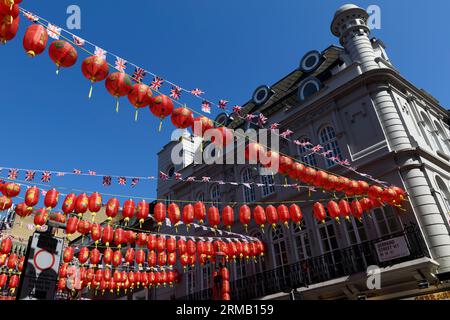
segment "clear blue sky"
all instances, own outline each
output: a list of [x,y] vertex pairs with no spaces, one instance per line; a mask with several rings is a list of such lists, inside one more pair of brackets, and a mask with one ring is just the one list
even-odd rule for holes
[[[284,1],[240,0],[216,1],[211,0],[133,1],[44,0],[38,1],[23,0],[22,6],[60,25],[65,25],[67,7],[71,4],[80,5],[82,12],[82,29],[74,33],[188,88],[198,87],[205,90],[209,99],[228,99],[234,104],[244,104],[258,85],[273,83],[297,67],[302,55],[312,49],[322,50],[339,41],[330,34],[329,27],[335,11],[344,1]],[[114,100],[100,84],[95,87],[92,101],[87,100],[89,84],[80,71],[81,61],[87,56],[82,53],[76,66],[57,75],[47,53],[32,60],[23,53],[21,40],[29,21],[23,20],[19,34],[13,41],[0,48],[1,74],[0,80],[2,129],[0,166],[70,171],[75,168],[119,175],[142,176],[157,175],[157,153],[168,140],[173,126],[166,121],[161,134],[157,131],[158,122],[146,109],[141,113],[139,122],[134,124],[132,107],[123,99],[119,115],[114,112]],[[371,4],[378,4],[382,10],[382,28],[372,34],[385,42],[390,59],[406,78],[431,93],[445,106],[450,105],[450,92],[446,78],[450,71],[450,41],[446,35],[450,5],[449,1],[353,1],[364,8]],[[155,196],[156,183],[144,183],[138,188],[122,187],[102,188],[100,178],[53,178],[54,185],[134,195]]]

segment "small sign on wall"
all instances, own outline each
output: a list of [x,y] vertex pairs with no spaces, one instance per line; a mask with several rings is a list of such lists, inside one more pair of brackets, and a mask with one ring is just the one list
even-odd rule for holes
[[384,262],[408,256],[410,255],[410,253],[406,240],[404,236],[398,237],[383,241],[376,243],[375,246],[378,256],[380,262]]

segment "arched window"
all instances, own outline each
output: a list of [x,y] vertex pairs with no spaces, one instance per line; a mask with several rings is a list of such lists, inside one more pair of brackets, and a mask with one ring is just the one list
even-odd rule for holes
[[450,212],[450,193],[449,189],[444,181],[440,177],[436,177],[437,186],[438,186],[440,193],[439,191],[439,195],[441,199],[444,204],[446,211],[446,212]]
[[397,216],[391,206],[387,206],[382,208],[377,208],[373,210],[373,215],[376,228],[379,237],[386,236],[401,230],[401,226]]
[[167,173],[170,178],[172,178],[174,176],[175,172],[175,168],[176,167],[172,166],[168,168]]
[[272,174],[267,174],[269,175],[261,175],[261,182],[263,185],[262,189],[262,193],[263,197],[266,197],[273,194],[275,191],[274,182],[274,178]]
[[[342,156],[341,152],[335,132],[335,130],[330,126],[325,126],[320,132],[320,142],[324,148],[325,151],[331,151],[328,156],[328,158],[335,157],[336,157],[342,160]],[[328,159],[327,158],[326,163],[327,167],[331,167],[335,164],[334,162]]]
[[210,193],[211,199],[211,201],[213,205],[219,208],[219,207],[221,200],[220,196],[219,187],[217,186],[213,186],[213,188],[211,190],[211,195]]
[[[243,188],[244,200],[247,203],[251,203],[255,201],[256,199],[255,192],[255,188],[254,184],[250,184],[250,188],[247,186],[243,185],[242,188]],[[251,169],[245,169],[242,174],[242,182],[245,183],[249,183],[253,182],[252,179]]]
[[274,229],[272,229],[272,243],[274,250],[275,267],[282,266],[288,264],[288,257],[286,243],[284,233],[281,225],[279,225]]
[[450,144],[445,133],[445,132],[440,124],[436,121],[435,120],[435,125],[437,129],[438,138],[443,149],[442,151],[445,153],[450,153]]
[[[300,161],[310,165],[310,166],[317,167],[317,162],[316,157],[306,146],[299,145],[298,148],[298,152]],[[311,140],[307,137],[303,137],[299,139],[299,142],[303,144],[307,143],[311,143]]]
[[203,192],[199,192],[201,193],[198,193],[195,199],[197,201],[205,202],[203,201],[205,201],[205,197]]
[[433,150],[441,150],[440,144],[438,138],[434,129],[433,128],[432,123],[427,115],[423,112],[421,112],[421,115],[423,119],[423,124],[425,131],[426,138],[429,145]]
[[308,258],[312,256],[311,250],[310,237],[309,231],[307,230],[305,226],[301,227],[299,225],[295,225],[293,229],[294,233],[295,241],[297,249],[298,257],[299,260],[303,260]]

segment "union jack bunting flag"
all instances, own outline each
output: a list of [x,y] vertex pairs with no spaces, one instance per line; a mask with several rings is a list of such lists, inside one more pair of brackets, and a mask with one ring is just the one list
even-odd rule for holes
[[237,105],[232,108],[233,112],[239,115],[241,111],[242,107],[238,105]]
[[182,179],[182,174],[177,172],[174,174],[175,181],[176,180],[182,180],[183,178]]
[[33,181],[35,177],[35,172],[31,170],[27,170],[29,171],[26,171],[26,174],[25,181]]
[[164,81],[163,79],[157,76],[155,76],[152,81],[150,86],[151,88],[152,89],[156,91],[156,90],[160,90],[158,89],[163,86]]
[[194,182],[195,181],[195,177],[189,177],[185,179],[187,180],[186,181],[190,182]]
[[350,164],[350,162],[346,159],[342,161],[341,160],[340,164],[345,166],[349,166]]
[[92,176],[96,176],[96,172],[94,171],[88,171],[88,175]]
[[202,102],[201,108],[202,112],[209,113],[210,115],[211,111],[211,104],[207,101],[206,100]]
[[192,89],[191,94],[192,94],[198,97],[199,96],[205,93],[206,92],[204,92],[201,90],[197,88],[193,90]]
[[51,178],[51,173],[48,171],[46,171],[42,173],[41,182],[47,183],[50,182]]
[[132,76],[132,80],[138,83],[141,83],[143,79],[144,79],[146,75],[146,71],[144,69],[137,67],[136,67],[134,72]]
[[262,127],[263,126],[266,124],[267,120],[267,118],[261,113],[260,112],[258,119],[258,125]]
[[228,103],[228,101],[224,100],[220,100],[218,106],[220,107],[218,108],[225,109]]
[[248,114],[247,116],[246,114],[245,120],[248,122],[252,122],[253,120],[256,116],[252,114]]
[[48,32],[48,36],[54,39],[59,40],[61,33],[61,28],[58,27],[50,23],[49,22],[47,28]]
[[323,148],[321,145],[317,145],[313,147],[312,146],[311,151],[314,153],[316,153],[322,150]]
[[212,177],[202,177],[202,182],[210,182],[211,178]]
[[173,86],[170,92],[170,97],[172,97],[174,99],[179,100],[181,95],[181,88],[177,86]]
[[103,179],[103,186],[110,186],[111,184],[112,179],[111,178],[110,176],[104,176]]
[[39,18],[35,15],[30,12],[25,12],[24,15],[28,20],[32,22],[36,22],[39,21]]
[[292,131],[288,129],[287,130],[280,134],[280,136],[286,139],[293,134],[293,131]]
[[115,67],[119,72],[124,73],[126,69],[127,60],[126,62],[124,59],[117,57],[115,63]]
[[168,180],[168,175],[162,172],[160,172],[160,179],[164,180]]
[[95,56],[102,58],[103,60],[107,60],[106,59],[107,50],[106,52],[105,50],[101,48],[96,46],[94,52]]
[[118,180],[118,184],[123,186],[126,185],[126,178],[124,177],[119,177]]
[[85,44],[85,40],[77,36],[73,35],[73,40],[76,45],[80,47],[83,47]]
[[279,128],[279,124],[278,123],[274,123],[270,125],[270,130],[275,130]]
[[77,169],[74,169],[73,172],[74,174],[78,175],[82,174],[82,171]]
[[138,178],[133,178],[131,181],[131,187],[134,187],[139,183],[140,179]]
[[8,178],[9,180],[13,180],[17,179],[18,175],[18,169],[10,169],[8,174]]

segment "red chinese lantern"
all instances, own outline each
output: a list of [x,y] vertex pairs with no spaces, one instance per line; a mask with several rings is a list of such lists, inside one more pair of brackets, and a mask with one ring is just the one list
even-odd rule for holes
[[19,258],[19,262],[18,263],[17,268],[20,274],[23,270],[25,261],[25,257],[23,256]]
[[122,210],[122,217],[124,218],[126,225],[127,225],[130,219],[134,216],[136,208],[135,202],[131,199],[129,199],[124,202]]
[[142,225],[148,217],[149,215],[149,204],[145,201],[147,200],[143,200],[139,202],[137,207],[136,216],[139,222],[141,229],[142,227]]
[[289,227],[289,223],[290,215],[288,207],[284,205],[280,205],[277,209],[278,217],[281,223],[283,223],[287,228]]
[[5,273],[1,273],[3,274],[0,274],[0,290],[4,288],[5,287],[7,283],[8,277]]
[[314,216],[316,219],[318,221],[324,224],[327,217],[326,212],[324,207],[321,203],[317,202],[316,202],[313,207]]
[[140,269],[144,263],[146,259],[145,253],[144,250],[140,249],[136,251],[136,262],[138,265]]
[[[113,250],[110,248],[106,248],[103,254],[103,261],[106,266],[111,265],[113,256]],[[107,269],[105,271],[105,277],[106,275],[106,271],[110,271]]]
[[71,214],[74,210],[77,197],[75,194],[72,193],[67,195],[62,205],[62,211],[67,215]]
[[278,172],[281,174],[286,176],[289,175],[290,171],[292,170],[293,164],[294,163],[292,159],[288,157],[284,156],[280,156],[279,161],[280,159]]
[[380,199],[383,192],[383,189],[381,187],[377,186],[370,186],[368,192],[369,198],[372,199],[376,199],[374,200]]
[[108,247],[111,242],[112,242],[114,234],[114,231],[112,227],[108,225],[103,228],[102,238],[102,242]]
[[78,259],[81,265],[85,265],[88,260],[90,255],[90,252],[88,248],[86,247],[82,247],[79,252],[78,257]]
[[135,108],[135,121],[137,121],[138,115],[138,109],[147,107],[150,104],[152,96],[153,96],[152,91],[149,86],[148,86],[144,84],[135,84],[133,87],[132,91],[128,94],[128,98],[130,102]]
[[91,237],[95,244],[97,246],[101,238],[102,234],[101,226],[99,224],[95,223],[91,225]]
[[293,222],[294,222],[299,228],[302,222],[303,216],[300,206],[299,206],[296,204],[292,204],[289,208],[289,210],[290,216]]
[[63,259],[64,263],[69,263],[73,260],[74,254],[74,249],[71,247],[66,247],[64,250],[63,255]]
[[249,143],[246,148],[245,151],[245,158],[246,160],[251,162],[252,163],[256,163],[260,161],[260,155],[264,153],[265,151],[264,147],[257,143]]
[[116,112],[120,111],[119,110],[119,98],[128,95],[132,91],[133,87],[132,82],[130,78],[126,73],[116,72],[111,74],[107,77],[105,82],[105,86],[109,93],[117,99],[116,106]]
[[194,206],[194,215],[196,219],[199,223],[200,225],[203,224],[206,217],[206,208],[203,202],[197,202]]
[[90,261],[91,265],[95,265],[94,266],[100,263],[101,257],[99,249],[93,248],[90,254]]
[[0,244],[0,253],[3,255],[7,255],[11,252],[12,248],[12,242],[11,238],[7,237],[2,240]]
[[154,217],[159,229],[165,221],[166,217],[166,211],[167,213],[166,206],[164,203],[157,203],[154,208]]
[[167,96],[165,95],[159,95],[150,99],[150,109],[151,113],[160,119],[159,131],[161,131],[162,123],[163,119],[172,114],[174,107],[172,100]]
[[329,214],[331,218],[337,220],[335,221],[339,222],[339,218],[341,215],[339,205],[334,201],[330,201],[327,206]]
[[59,192],[55,189],[51,189],[53,190],[49,190],[45,195],[44,201],[44,205],[49,211],[57,206],[59,198]]
[[181,214],[180,209],[178,205],[174,203],[171,203],[168,207],[168,216],[173,228],[174,226],[177,232],[177,227],[179,224],[181,220]]
[[126,230],[124,234],[125,234],[125,239],[127,243],[127,244],[131,245],[135,243],[136,239],[136,234],[135,232],[131,230]]
[[0,1],[0,17],[2,18],[2,22],[8,25],[12,24],[14,20],[15,19],[19,16],[20,10],[19,6],[18,5],[19,2],[14,3],[16,2],[9,0],[4,0]]
[[89,203],[89,199],[87,195],[84,193],[83,193],[76,198],[75,205],[75,213],[77,213],[79,218],[80,218],[84,215],[83,214],[87,212]]
[[381,195],[381,200],[383,203],[390,204],[395,204],[395,202],[394,202],[397,197],[397,193],[392,189],[390,188],[386,188],[388,189],[384,189]]
[[366,195],[368,192],[370,187],[368,183],[364,181],[357,181],[358,185],[358,189],[356,193],[358,195]]
[[363,210],[361,204],[358,200],[354,200],[351,204],[351,211],[353,216],[357,219],[361,221],[362,213],[363,215]]
[[77,229],[78,229],[79,219],[76,217],[70,217],[67,221],[66,228],[66,232],[67,236],[72,235],[72,234],[76,233]]
[[134,263],[135,255],[135,250],[132,248],[128,248],[125,254],[125,263],[129,265],[133,263]]
[[185,240],[181,239],[180,238],[177,242],[177,246],[178,252],[180,256],[186,253],[187,251],[187,244]]
[[187,241],[187,249],[186,253],[191,256],[192,254],[193,256],[196,252],[196,243],[192,240],[191,239]]
[[90,233],[91,227],[91,225],[89,221],[84,220],[80,220],[77,227],[77,231],[84,236],[85,235],[89,233]]
[[261,227],[262,232],[264,232],[265,226],[265,225],[267,221],[266,213],[263,207],[258,205],[259,206],[256,206],[253,213],[254,215],[254,220],[257,225]]
[[47,209],[40,209],[36,211],[34,217],[34,223],[37,228],[39,228],[46,224],[48,219],[48,212],[45,210]]
[[23,40],[23,46],[26,52],[30,57],[34,57],[40,54],[45,50],[47,43],[48,39],[48,35],[47,31],[43,26],[38,24],[35,24],[28,27],[25,33]]
[[349,218],[351,214],[351,208],[349,202],[345,200],[340,200],[339,203],[339,209],[341,217],[344,217],[345,220],[349,220]]
[[158,264],[161,266],[163,266],[167,264],[167,253],[164,251],[160,252],[159,251],[158,258]]
[[223,127],[216,128],[213,135],[211,137],[211,142],[217,146],[221,148],[222,148],[232,143],[233,141],[234,136],[233,131],[226,127],[222,126]]
[[147,240],[147,247],[150,251],[154,251],[156,249],[157,239],[155,235],[153,234],[149,234]]
[[83,61],[81,69],[83,74],[87,79],[91,81],[90,91],[88,96],[90,99],[92,95],[93,85],[95,82],[99,82],[105,80],[109,73],[109,67],[107,61],[101,57],[97,56],[90,56]]
[[143,233],[139,233],[137,237],[136,244],[141,247],[145,247],[146,246],[148,241],[148,237],[147,234]]
[[240,207],[239,214],[239,220],[244,227],[247,233],[248,225],[250,224],[251,218],[251,210],[248,205],[244,205]]
[[217,229],[219,224],[220,224],[220,214],[218,208],[214,206],[213,206],[208,209],[208,219],[210,226],[214,228],[215,229]]
[[9,272],[12,272],[16,267],[18,263],[18,258],[17,254],[13,253],[9,255],[7,262],[7,267],[9,270]]
[[12,40],[16,35],[18,31],[20,20],[20,16],[17,16],[17,17],[13,19],[12,23],[7,23],[11,21],[12,20],[6,21],[5,22],[5,18],[1,19],[2,17],[0,14],[0,20],[1,18],[0,25],[0,42],[4,44],[8,41]]
[[314,185],[317,187],[323,187],[326,183],[328,179],[328,175],[326,172],[319,170],[318,172],[317,170],[316,176],[314,181]]
[[292,165],[290,172],[289,170],[289,175],[291,179],[296,180],[301,180],[303,176],[306,169],[304,165],[300,163],[296,162],[295,161]]
[[0,211],[2,211],[7,210],[11,208],[13,204],[12,199],[5,196],[1,196],[0,199]]
[[191,267],[195,267],[196,262],[197,258],[197,256],[196,255],[193,255],[189,256],[189,262],[191,266]]
[[[33,208],[29,207],[24,203],[19,203],[21,204],[16,205],[15,209],[15,213],[22,218],[26,217],[32,214],[33,210]],[[2,200],[3,197],[0,197],[0,209],[4,207]],[[11,201],[11,206],[12,204],[12,199]],[[7,199],[10,199],[8,198],[4,197]]]
[[278,152],[272,151],[268,151],[266,155],[266,158],[263,164],[262,165],[267,168],[271,168],[272,170],[277,172],[279,168],[280,158],[280,156]]
[[113,255],[112,262],[112,266],[117,268],[121,263],[122,261],[122,254],[120,250],[116,250]]
[[174,237],[170,237],[166,240],[166,244],[167,250],[170,254],[171,253],[176,251],[176,239]]
[[183,217],[183,222],[186,226],[187,227],[187,231],[189,231],[190,225],[193,223],[194,219],[194,208],[192,204],[188,204],[183,207],[182,219]]
[[49,50],[49,55],[52,61],[56,64],[57,68],[57,75],[61,67],[68,68],[72,66],[76,63],[78,56],[76,49],[72,45],[67,42],[63,40],[57,40],[50,45]]
[[55,212],[57,213],[50,214],[50,219],[51,221],[55,221],[59,223],[64,224],[66,223],[66,216],[63,214],[59,212]]
[[311,184],[315,181],[317,172],[316,170],[310,167],[306,167],[305,171],[304,172],[304,176],[303,174],[302,180],[304,183]]
[[368,198],[362,198],[360,201],[360,203],[362,207],[363,211],[369,212],[372,208],[372,201]]
[[196,250],[198,255],[200,256],[205,254],[205,242],[203,241],[197,241],[196,246]]
[[125,242],[125,238],[124,231],[122,228],[117,228],[116,230],[115,228],[113,240],[116,247],[121,248],[122,244],[126,243]]
[[151,268],[156,266],[157,262],[157,256],[155,251],[150,251],[148,254],[148,258],[147,261],[148,259],[147,263],[148,261],[148,266],[151,267]]
[[117,198],[112,198],[108,200],[106,207],[105,213],[108,218],[107,220],[110,221],[117,216],[120,206],[120,204]]
[[94,220],[97,213],[101,210],[102,206],[102,196],[97,192],[95,192],[89,197],[88,208],[91,213],[93,220]]
[[165,250],[166,246],[166,240],[165,236],[160,236],[157,238],[156,249],[159,251],[157,252],[161,252]]
[[3,188],[3,193],[6,197],[11,198],[13,198],[19,195],[21,190],[20,185],[14,183],[9,182],[5,184]]
[[231,229],[234,223],[234,211],[232,207],[230,206],[225,206],[222,212],[222,219],[224,224],[228,230],[229,231],[231,231]]
[[349,182],[349,179],[341,176],[339,176],[335,184],[335,188],[333,188],[337,191],[341,191],[345,190]]
[[336,176],[329,174],[328,177],[328,179],[326,180],[324,185],[323,188],[328,191],[335,190],[335,187],[338,182],[338,178]]
[[9,281],[9,286],[8,284],[10,291],[11,295],[13,295],[15,291],[19,284],[19,276],[17,275],[12,275]]
[[268,221],[271,226],[272,224],[272,228],[275,229],[278,222],[278,212],[276,208],[274,206],[270,205],[266,208],[266,216]]
[[396,195],[395,200],[394,198],[396,204],[400,204],[405,200],[407,196],[406,191],[401,188],[394,186],[390,188],[396,193]]
[[210,118],[203,116],[198,116],[200,117],[195,118],[192,125],[192,130],[195,136],[203,137],[206,132],[206,131],[210,130],[214,128],[214,123]]
[[187,108],[183,107],[184,108],[178,108],[174,110],[171,116],[172,123],[178,128],[183,129],[185,129],[192,126],[194,121],[194,119],[192,111]]
[[359,189],[359,185],[357,181],[351,180],[350,180],[348,184],[346,189],[345,190],[345,194],[349,197],[353,196],[357,194]]

